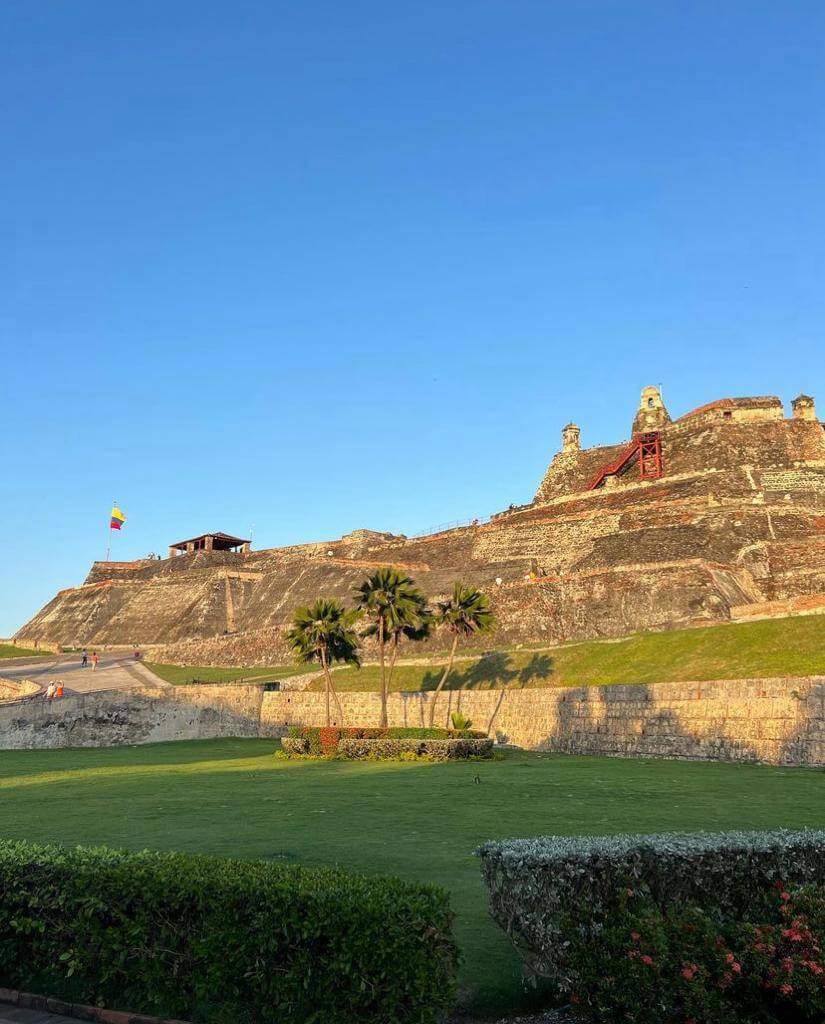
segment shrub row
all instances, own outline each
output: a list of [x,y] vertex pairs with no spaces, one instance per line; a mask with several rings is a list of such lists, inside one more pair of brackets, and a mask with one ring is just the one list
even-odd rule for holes
[[722,918],[693,901],[677,901],[661,908],[648,893],[630,888],[620,892],[605,926],[595,939],[573,930],[566,952],[572,980],[562,987],[575,1010],[589,1021],[596,1019],[603,1024],[820,1024],[825,1020],[825,887],[812,885],[797,889],[778,883],[740,919]]
[[450,730],[439,728],[394,727],[388,728],[354,727],[328,727],[294,726],[289,728],[287,738],[306,741],[308,747],[304,752],[314,756],[332,755],[337,753],[340,740],[347,739],[420,739],[485,738],[486,734],[467,730]]
[[[595,976],[617,979],[616,944],[610,937],[618,926],[625,942],[630,934],[642,935],[642,919],[647,920],[651,930],[661,935],[669,915],[682,913],[701,917],[714,932],[713,942],[725,943],[724,928],[741,928],[746,921],[770,920],[777,882],[783,887],[825,882],[825,831],[760,833],[674,834],[588,838],[550,837],[487,843],[478,850],[489,890],[491,913],[511,938],[534,973],[552,979],[564,992],[579,994]],[[628,916],[637,918],[636,926],[627,926]],[[644,1016],[628,1016],[621,1019],[646,1020]],[[660,1005],[661,1020],[670,1019]]]
[[69,1001],[217,1024],[252,1024],[275,1019],[284,1024],[437,1021],[452,1003],[457,956],[447,893],[435,887],[388,878],[369,878],[340,871],[180,854],[55,847],[0,841],[0,985],[32,991]]
[[479,757],[489,758],[492,753],[493,739],[484,738],[412,739],[408,738],[388,738],[384,739],[342,739],[339,743],[339,755],[352,759],[402,759],[406,756],[438,761]]

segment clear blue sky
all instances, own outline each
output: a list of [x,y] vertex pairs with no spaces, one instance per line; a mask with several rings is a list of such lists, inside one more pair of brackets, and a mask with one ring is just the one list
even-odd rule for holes
[[110,502],[117,497],[129,518],[112,557],[132,558],[207,528],[254,535],[255,547],[329,538],[358,527],[410,532],[529,500],[569,418],[580,423],[585,446],[626,438],[642,384],[661,382],[672,414],[725,395],[814,393],[825,409],[825,8],[820,0],[697,2],[666,0],[418,0],[414,3],[250,0],[157,0],[128,3],[4,1],[0,8],[2,437],[0,636],[14,630],[59,588],[81,582],[92,560],[104,556]]

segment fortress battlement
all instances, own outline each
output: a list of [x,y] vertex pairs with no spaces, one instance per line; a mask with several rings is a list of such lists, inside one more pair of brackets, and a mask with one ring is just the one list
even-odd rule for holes
[[430,596],[445,594],[459,577],[488,591],[497,614],[501,641],[561,640],[606,636],[727,620],[752,608],[820,607],[825,588],[825,433],[810,395],[795,398],[788,418],[778,397],[720,398],[672,419],[656,386],[644,387],[627,439],[616,444],[582,449],[580,428],[572,422],[563,427],[561,450],[554,456],[531,502],[502,511],[487,521],[414,538],[360,529],[338,539],[255,551],[246,540],[218,533],[176,543],[174,557],[125,563],[95,562],[84,586],[62,591],[16,634],[20,642],[173,644],[200,638],[217,647],[228,636],[235,660],[247,641],[247,660],[273,660],[273,641],[297,607],[323,594],[351,600],[353,588],[373,566],[391,564],[407,569]]

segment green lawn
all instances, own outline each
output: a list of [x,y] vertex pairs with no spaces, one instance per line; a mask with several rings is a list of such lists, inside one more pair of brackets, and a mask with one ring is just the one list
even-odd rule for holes
[[177,685],[183,685],[191,683],[195,680],[214,682],[229,682],[241,679],[258,682],[281,679],[308,672],[308,666],[265,666],[247,667],[184,666],[150,663],[146,663],[148,668],[167,682]]
[[[825,675],[825,615],[813,615],[656,633],[642,633],[617,641],[590,641],[551,648],[496,652],[472,661],[457,662],[447,684],[450,689],[479,688],[571,686],[796,675]],[[394,671],[391,690],[427,690],[435,688],[444,666],[434,665],[398,665]],[[377,665],[367,665],[360,669],[347,668],[336,671],[333,680],[338,691],[378,690],[380,677]],[[321,677],[311,683],[310,689],[324,689]]]
[[0,644],[0,659],[7,658],[15,658],[31,656],[46,656],[51,652],[20,647],[12,644]]
[[314,865],[335,864],[366,873],[388,873],[442,884],[451,890],[463,952],[462,1002],[483,1015],[528,1006],[531,998],[521,992],[519,961],[503,935],[487,916],[485,894],[473,848],[488,838],[552,833],[593,834],[627,831],[825,826],[822,771],[709,763],[627,760],[512,752],[501,761],[463,764],[292,762],[273,759],[276,742],[260,740],[214,740],[104,749],[0,752],[0,835],[30,840],[205,852],[242,857],[262,857]]

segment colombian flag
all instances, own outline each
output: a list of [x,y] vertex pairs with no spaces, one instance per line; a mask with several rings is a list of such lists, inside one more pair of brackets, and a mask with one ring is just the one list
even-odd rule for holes
[[110,529],[120,530],[126,521],[126,517],[120,509],[116,505],[111,510]]

